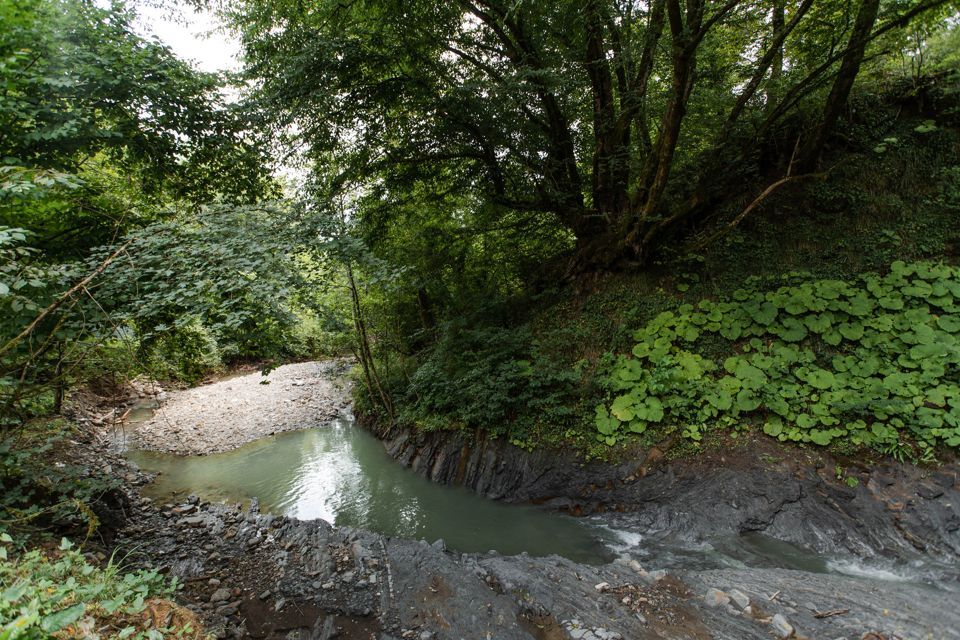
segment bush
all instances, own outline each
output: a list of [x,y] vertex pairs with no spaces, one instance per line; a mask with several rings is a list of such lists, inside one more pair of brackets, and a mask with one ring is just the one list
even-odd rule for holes
[[168,582],[153,569],[123,574],[112,560],[103,570],[92,565],[64,538],[56,555],[47,556],[37,549],[9,560],[11,537],[0,532],[0,638],[12,640],[18,639],[107,637],[111,638],[150,639],[169,637],[202,637],[202,628],[195,622],[163,628],[154,626],[148,609],[158,601],[150,599],[170,597],[176,589],[176,580]]
[[542,422],[561,422],[573,414],[570,404],[581,374],[564,367],[559,367],[541,354],[527,327],[509,328],[488,327],[469,329],[451,324],[413,375],[409,386],[406,418],[424,428],[453,425],[468,428],[482,428],[496,435],[507,435],[515,439],[526,438],[533,427]]
[[204,376],[222,365],[221,351],[211,331],[197,320],[189,320],[164,333],[149,347],[148,368],[150,374],[161,379],[177,379],[192,385],[199,382]]
[[66,462],[53,462],[57,445],[67,436],[61,421],[33,425],[33,434],[8,435],[0,441],[0,521],[19,532],[29,533],[53,526],[59,531],[70,531],[89,537],[101,523],[96,511],[119,489],[121,482],[112,476],[93,474],[83,465]]
[[[683,436],[698,441],[709,426],[730,427],[756,420],[767,434],[780,440],[826,445],[838,440],[869,446],[899,456],[909,455],[908,442],[920,446],[922,458],[932,458],[935,445],[960,446],[960,268],[931,263],[908,264],[897,261],[885,277],[867,273],[854,281],[806,280],[796,275],[786,277],[788,286],[763,293],[754,278],[751,288],[734,291],[731,300],[682,305],[674,312],[664,312],[636,333],[632,355],[619,358],[607,379],[612,401],[596,407],[597,438],[611,445],[629,434],[640,434],[653,424],[682,430]],[[715,351],[703,349],[704,339],[723,338],[727,348]]]

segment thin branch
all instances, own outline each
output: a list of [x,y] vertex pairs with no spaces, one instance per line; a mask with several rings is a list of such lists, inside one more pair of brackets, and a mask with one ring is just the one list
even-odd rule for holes
[[134,240],[130,239],[117,249],[92,272],[61,295],[42,311],[26,328],[0,348],[0,355],[5,353],[21,340],[31,334],[42,320],[55,311],[63,304],[105,270]]

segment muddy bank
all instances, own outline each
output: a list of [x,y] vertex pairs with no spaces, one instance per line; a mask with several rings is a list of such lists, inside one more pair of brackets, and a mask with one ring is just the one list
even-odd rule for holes
[[257,372],[233,377],[190,389],[170,392],[163,400],[152,418],[137,425],[133,432],[134,444],[137,448],[175,453],[182,455],[195,455],[230,450],[243,444],[275,433],[312,427],[333,418],[348,405],[348,395],[344,389],[343,373],[349,365],[347,359],[284,365],[264,376]]
[[696,543],[727,535],[761,533],[826,554],[852,554],[855,558],[878,556],[909,560],[922,556],[955,561],[960,557],[960,470],[955,463],[932,471],[910,465],[884,464],[871,469],[841,464],[842,477],[837,477],[838,462],[821,453],[806,451],[761,438],[737,449],[687,460],[669,461],[657,450],[638,452],[630,462],[614,466],[598,462],[583,464],[571,453],[538,450],[532,453],[482,434],[438,433],[416,434],[403,429],[381,436],[392,458],[437,482],[462,485],[494,499],[536,503],[581,515],[605,511],[625,528],[643,533],[648,538],[664,537]]

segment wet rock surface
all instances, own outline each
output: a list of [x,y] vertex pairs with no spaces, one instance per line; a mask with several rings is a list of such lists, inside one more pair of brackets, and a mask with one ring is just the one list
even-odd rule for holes
[[847,577],[765,569],[744,569],[672,574],[655,573],[627,560],[600,566],[584,566],[562,558],[452,553],[438,544],[385,538],[374,533],[334,527],[322,521],[302,522],[227,506],[200,504],[203,526],[188,526],[175,514],[176,504],[157,507],[134,497],[133,517],[118,540],[118,549],[136,563],[162,567],[185,585],[180,598],[199,615],[218,637],[288,638],[549,639],[617,640],[639,638],[762,638],[795,636],[814,638],[859,637],[870,631],[887,638],[956,638],[960,623],[952,594],[910,584],[892,585]]
[[[779,446],[759,440],[741,456],[727,460],[666,461],[658,450],[640,452],[628,463],[613,465],[598,463],[583,464],[571,453],[544,451],[527,452],[504,441],[461,434],[439,433],[417,434],[400,429],[383,436],[388,452],[398,461],[437,482],[462,485],[494,499],[536,503],[577,514],[606,513],[617,526],[642,533],[649,538],[661,536],[693,543],[758,532],[824,554],[852,554],[857,557],[881,556],[909,560],[921,555],[953,562],[960,554],[960,467],[955,462],[933,471],[909,465],[884,464],[871,470],[853,469],[843,480],[837,479],[832,462],[789,458]],[[846,478],[855,478],[855,487],[846,483]]]

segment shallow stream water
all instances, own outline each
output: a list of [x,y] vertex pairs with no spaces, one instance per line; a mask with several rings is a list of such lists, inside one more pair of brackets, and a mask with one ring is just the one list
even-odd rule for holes
[[376,438],[344,417],[319,428],[281,434],[258,440],[229,452],[203,456],[181,456],[144,451],[133,451],[127,455],[144,470],[161,474],[144,492],[149,496],[163,500],[194,493],[209,501],[244,502],[257,496],[262,510],[303,519],[321,518],[336,525],[367,529],[391,536],[434,541],[442,538],[448,547],[465,552],[497,551],[506,554],[561,555],[580,562],[597,563],[611,560],[614,534],[585,520],[529,506],[510,505],[486,499],[466,489],[435,484],[393,461]]
[[[643,537],[630,522],[630,513],[580,518],[525,505],[512,505],[484,498],[464,488],[435,484],[391,459],[375,436],[358,427],[346,416],[323,426],[259,439],[230,452],[201,456],[183,456],[131,449],[126,454],[144,470],[160,474],[143,492],[161,502],[171,502],[194,493],[208,501],[234,503],[258,498],[261,510],[306,520],[320,518],[337,525],[365,529],[390,536],[435,541],[441,538],[450,549],[463,552],[496,551],[503,554],[560,555],[581,563],[599,564],[621,557],[633,558],[649,569],[698,570],[719,568],[772,567],[819,573],[836,573],[888,581],[913,581],[957,590],[958,582],[944,577],[957,574],[955,567],[920,561],[913,565],[864,564],[852,558],[831,558],[758,534],[722,538],[695,546],[673,543],[661,537]],[[143,407],[131,422],[149,418],[153,407]]]

